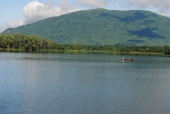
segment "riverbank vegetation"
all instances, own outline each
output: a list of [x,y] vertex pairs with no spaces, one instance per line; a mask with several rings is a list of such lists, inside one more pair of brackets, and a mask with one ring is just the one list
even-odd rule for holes
[[163,53],[167,55],[170,55],[170,46],[123,46],[105,45],[90,45],[72,44],[59,44],[50,40],[51,39],[45,38],[43,39],[35,35],[31,35],[17,34],[17,33],[13,35],[7,34],[0,34],[0,50],[8,49],[9,50],[22,50],[29,51],[46,50],[53,49],[51,50],[66,51],[95,51],[106,52],[106,51],[110,52],[129,53]]

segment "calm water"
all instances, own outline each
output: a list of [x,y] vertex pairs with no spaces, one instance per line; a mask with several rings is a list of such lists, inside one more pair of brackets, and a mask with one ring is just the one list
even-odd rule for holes
[[123,56],[129,58],[130,57],[135,60],[131,62],[127,61],[123,62],[119,58],[124,57],[120,55],[98,54],[38,54],[16,53],[0,53],[0,114],[170,114],[170,57],[143,56]]

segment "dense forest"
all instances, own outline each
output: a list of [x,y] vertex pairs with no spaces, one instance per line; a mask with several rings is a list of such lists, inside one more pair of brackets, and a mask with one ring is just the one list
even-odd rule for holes
[[51,41],[50,39],[44,38],[44,39],[39,37],[35,35],[31,35],[17,34],[17,33],[13,35],[9,34],[0,34],[0,46],[1,50],[3,49],[22,50],[31,51],[36,51],[42,49],[52,49],[62,51],[72,50],[87,51],[106,51],[124,53],[136,52],[155,53],[163,53],[167,55],[170,55],[170,46],[124,46],[106,45],[90,45],[72,44],[59,44],[56,42]]
[[55,17],[48,18],[34,23],[28,24],[15,28],[9,28],[2,33],[9,34],[20,33],[29,35],[34,34],[39,36],[43,38],[48,38],[52,40],[61,44],[72,44],[93,45],[108,45],[127,46],[125,45],[131,46],[135,45],[136,46],[145,46],[143,45],[152,46],[164,46],[170,44],[170,18],[163,16],[157,14],[152,12],[139,10],[121,11],[115,10],[95,9],[87,10],[79,11]]
[[[54,48],[57,44],[52,42],[50,39],[42,39],[39,37],[35,35],[31,35],[17,34],[17,33],[13,35],[7,34],[0,34],[0,48],[16,49],[20,49],[24,50],[22,49],[29,51],[36,51],[38,49],[47,49]],[[53,46],[53,47],[50,46],[54,45]]]

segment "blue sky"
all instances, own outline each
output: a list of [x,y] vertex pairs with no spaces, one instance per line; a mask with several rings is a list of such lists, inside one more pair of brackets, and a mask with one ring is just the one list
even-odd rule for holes
[[4,0],[0,1],[0,18],[1,16],[0,23],[0,32],[1,32],[10,27],[15,27],[23,25],[28,23],[32,23],[36,21],[44,19],[49,17],[58,16],[72,12],[89,9],[96,8],[104,8],[110,10],[147,10],[166,16],[170,17],[170,0],[120,0]]

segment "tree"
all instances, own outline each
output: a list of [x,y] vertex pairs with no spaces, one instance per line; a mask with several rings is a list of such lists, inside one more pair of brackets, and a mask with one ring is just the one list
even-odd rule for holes
[[170,55],[170,46],[165,46],[165,50],[164,54],[166,55]]

